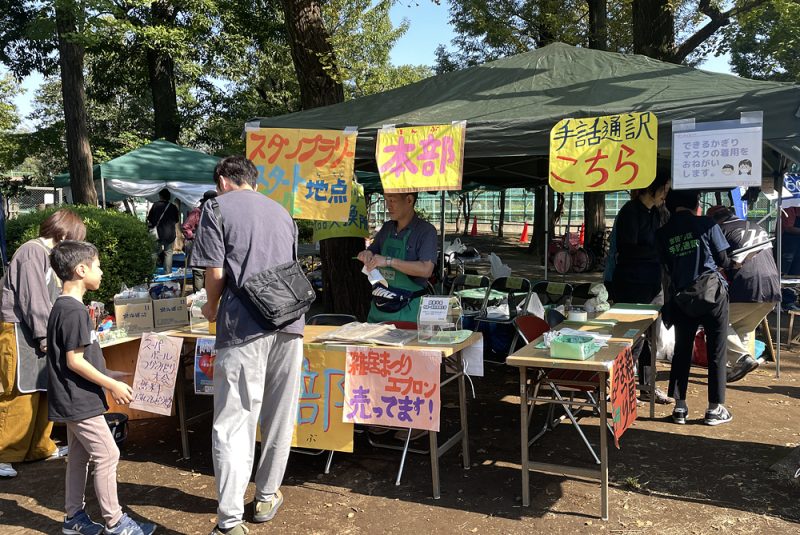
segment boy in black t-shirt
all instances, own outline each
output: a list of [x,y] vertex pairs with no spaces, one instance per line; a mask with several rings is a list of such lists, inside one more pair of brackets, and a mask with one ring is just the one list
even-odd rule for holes
[[[150,535],[156,530],[153,524],[139,524],[122,512],[117,496],[116,481],[116,469],[119,458],[119,451],[103,415],[108,408],[104,388],[110,392],[117,403],[126,404],[132,400],[132,390],[130,386],[107,376],[104,359],[83,300],[85,291],[99,289],[102,275],[96,246],[86,242],[63,240],[51,251],[50,262],[53,270],[63,282],[63,292],[53,305],[47,327],[47,353],[49,378],[48,398],[49,420],[65,423],[70,454],[67,464],[65,500],[66,517],[61,531],[66,535],[101,534]],[[84,496],[89,461],[94,462],[94,487],[106,526],[93,522],[85,512]]]

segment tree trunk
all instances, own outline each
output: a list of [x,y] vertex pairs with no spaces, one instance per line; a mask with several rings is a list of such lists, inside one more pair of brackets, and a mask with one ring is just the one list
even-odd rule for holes
[[[588,245],[596,232],[605,230],[605,192],[600,192],[584,193],[584,204],[585,244]],[[589,11],[589,48],[601,50],[607,50],[607,0],[587,0]]]
[[370,298],[370,289],[367,279],[361,272],[362,263],[352,258],[364,249],[364,240],[360,238],[331,238],[320,241],[320,255],[322,259],[323,296],[325,311],[329,313],[353,314],[361,321],[365,321],[369,310]]
[[[147,52],[148,73],[154,112],[154,139],[164,139],[173,143],[177,143],[180,132],[180,118],[178,113],[174,61],[166,51],[158,48],[149,48]],[[172,27],[175,23],[176,13],[176,8],[163,1],[156,1],[151,5],[152,26]]]
[[675,61],[674,55],[675,33],[675,16],[673,4],[670,0],[632,0],[632,16],[634,53],[641,54],[664,61]]
[[56,1],[56,20],[58,40],[60,73],[66,130],[66,139],[71,188],[74,204],[97,205],[97,195],[93,180],[93,162],[89,138],[83,70],[84,62],[84,47],[74,41],[72,35],[77,32],[78,7],[74,1]]
[[[533,234],[533,238],[529,246],[528,252],[543,262],[546,261],[549,242],[553,236],[553,221],[555,202],[553,189],[542,185],[535,188],[534,199],[534,210],[533,217],[534,221]],[[548,235],[545,235],[545,209],[544,211],[545,189],[549,198],[547,216],[549,219]]]
[[[296,74],[300,87],[302,108],[307,109],[343,102],[344,96],[342,83],[330,74],[337,72],[335,58],[322,17],[319,4],[313,0],[281,0],[284,11],[285,24]],[[325,311],[333,313],[346,313],[356,315],[361,321],[366,319],[370,301],[370,289],[365,277],[361,272],[362,264],[351,259],[364,249],[364,240],[359,238],[331,238],[320,242],[320,254],[322,261],[323,292],[325,301]]]
[[284,11],[285,23],[290,44],[292,59],[300,87],[302,109],[308,109],[343,102],[344,98],[343,87],[337,76],[338,72],[335,55],[329,40],[329,35],[322,18],[319,2],[313,0],[281,0]]
[[504,238],[503,227],[505,216],[506,193],[506,189],[502,189],[500,193],[500,207],[498,229],[498,238]]
[[470,229],[470,215],[471,211],[470,194],[467,192],[464,194],[462,208],[463,213],[464,217],[464,228],[463,235],[468,236]]

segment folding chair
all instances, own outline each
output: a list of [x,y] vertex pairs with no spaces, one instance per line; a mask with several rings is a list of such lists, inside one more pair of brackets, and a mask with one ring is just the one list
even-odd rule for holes
[[[480,312],[475,317],[476,327],[480,323],[513,324],[515,318],[519,315],[526,315],[528,305],[531,295],[531,284],[528,279],[517,277],[498,277],[492,281],[483,302]],[[505,298],[508,304],[509,315],[505,317],[489,316],[488,308],[490,299],[494,292],[499,292],[505,294]],[[515,347],[518,337],[518,333],[516,329],[510,345],[510,349]],[[496,362],[487,360],[486,362],[494,363]],[[517,312],[519,307],[522,312]]]
[[[523,316],[517,316],[514,320],[515,327],[520,338],[525,346],[540,337],[545,332],[549,331],[551,327],[545,320],[533,315],[525,315]],[[511,348],[514,350],[517,348]]]
[[348,323],[359,321],[355,316],[347,314],[318,314],[306,320],[306,325],[344,326]]
[[[348,314],[318,314],[305,320],[307,325],[316,325],[341,326],[353,322],[358,321],[356,317]],[[299,454],[316,456],[328,451],[328,457],[325,466],[324,473],[329,474],[334,452],[333,450],[310,450],[302,448],[291,448],[291,451]]]
[[[457,276],[454,280],[450,290],[450,296],[456,295],[460,298],[464,317],[474,317],[479,314],[488,293],[491,282],[488,276],[462,274]],[[467,290],[475,290],[469,295],[462,296],[459,293]],[[475,296],[471,296],[474,292]]]
[[551,328],[562,322],[566,316],[553,308],[558,305],[570,305],[573,294],[573,286],[567,283],[563,283],[546,281],[540,281],[533,285],[532,293],[536,293],[540,300],[543,306],[549,306],[546,310],[546,319]]

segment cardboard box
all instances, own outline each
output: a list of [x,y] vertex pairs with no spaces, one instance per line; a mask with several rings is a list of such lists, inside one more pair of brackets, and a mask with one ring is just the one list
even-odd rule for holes
[[144,298],[130,299],[115,299],[114,305],[115,311],[116,327],[126,329],[129,335],[138,334],[145,332],[152,331],[154,327],[154,318],[152,300],[148,297]]
[[185,326],[189,324],[189,315],[186,297],[176,297],[178,298],[158,299],[153,301],[154,321],[154,325],[157,330],[168,328]]

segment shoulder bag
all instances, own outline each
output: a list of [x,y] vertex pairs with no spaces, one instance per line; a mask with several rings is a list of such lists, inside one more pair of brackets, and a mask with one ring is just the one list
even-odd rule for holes
[[[315,293],[297,260],[297,228],[293,221],[293,257],[292,261],[270,268],[251,276],[238,288],[235,281],[231,281],[230,288],[248,307],[268,330],[277,330],[297,320],[308,310],[315,299]],[[217,199],[210,199],[210,203],[224,237],[224,226]]]

